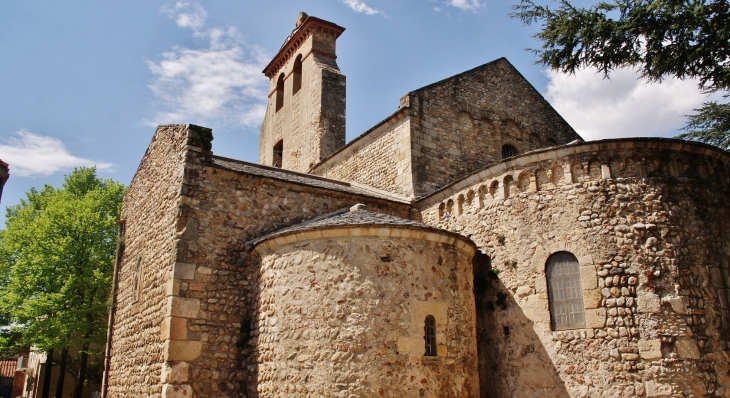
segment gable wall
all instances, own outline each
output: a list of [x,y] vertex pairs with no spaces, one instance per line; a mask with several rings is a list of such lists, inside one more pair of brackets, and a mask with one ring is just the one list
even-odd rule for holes
[[414,177],[414,188],[416,196],[426,194],[457,180],[486,165],[501,160],[501,149],[504,144],[514,145],[520,154],[532,149],[568,143],[580,138],[574,131],[505,58],[490,63],[410,93],[403,99],[410,108],[412,119],[412,157]]

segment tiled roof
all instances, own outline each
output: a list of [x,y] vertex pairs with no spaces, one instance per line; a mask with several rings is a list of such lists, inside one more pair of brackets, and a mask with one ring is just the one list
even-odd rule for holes
[[249,248],[258,243],[273,237],[284,235],[291,233],[315,229],[346,226],[350,227],[367,226],[391,226],[422,229],[426,231],[430,231],[463,237],[455,233],[414,221],[380,213],[364,210],[364,205],[357,205],[352,208],[347,208],[331,213],[323,215],[306,222],[280,229],[269,234],[247,242]]
[[17,367],[17,360],[0,360],[0,377],[14,377],[15,371]]
[[317,176],[266,166],[260,165],[238,160],[226,158],[213,155],[211,159],[213,165],[219,167],[238,172],[275,179],[287,182],[354,194],[404,203],[411,203],[395,195],[391,196],[375,190],[369,190],[362,186],[355,187],[348,183]]

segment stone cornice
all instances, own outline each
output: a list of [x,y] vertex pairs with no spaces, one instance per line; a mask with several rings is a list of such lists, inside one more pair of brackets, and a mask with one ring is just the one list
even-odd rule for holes
[[[288,61],[311,35],[316,32],[326,35],[332,35],[336,39],[344,32],[345,28],[324,20],[309,16],[299,28],[295,29],[293,33],[280,49],[278,53],[265,68],[263,72],[268,78],[272,78]],[[335,54],[329,54],[313,51],[313,52],[333,58],[335,58]]]

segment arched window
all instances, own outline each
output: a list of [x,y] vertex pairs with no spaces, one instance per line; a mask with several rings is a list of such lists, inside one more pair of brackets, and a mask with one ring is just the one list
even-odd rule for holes
[[574,255],[568,252],[559,252],[554,254],[548,259],[546,268],[552,329],[557,330],[576,329],[585,327],[584,307],[582,293],[579,263]]
[[281,168],[283,163],[283,140],[280,140],[274,145],[273,150],[273,155],[272,164],[274,167],[278,167]]
[[424,328],[425,352],[424,356],[437,356],[436,343],[436,333],[435,318],[429,314],[425,319]]
[[276,95],[276,106],[275,110],[278,112],[283,106],[284,102],[284,74],[282,73],[279,77],[277,82]]
[[296,94],[300,91],[302,84],[302,55],[299,55],[294,62],[292,78],[293,76],[293,89],[292,94]]
[[515,147],[510,145],[504,145],[502,148],[502,159],[506,159],[517,155],[517,151]]

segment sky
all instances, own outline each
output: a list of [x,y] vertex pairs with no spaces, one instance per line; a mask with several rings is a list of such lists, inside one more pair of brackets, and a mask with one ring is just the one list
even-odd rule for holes
[[[639,136],[675,137],[685,122],[685,116],[709,99],[697,89],[697,82],[668,79],[660,84],[645,84],[630,70],[616,71],[608,81],[591,69],[568,75],[547,71],[527,49],[541,46],[532,36],[540,26],[523,26],[520,21],[509,17],[514,0],[220,0],[174,1],[132,0],[102,2],[37,0],[0,2],[0,159],[10,164],[10,175],[0,205],[0,229],[5,221],[5,206],[17,204],[32,187],[60,186],[64,176],[79,166],[97,166],[98,176],[129,184],[158,124],[193,123],[214,129],[213,152],[219,155],[256,162],[259,130],[265,109],[268,81],[261,72],[290,34],[300,10],[347,28],[337,42],[338,65],[347,78],[346,134],[349,142],[396,110],[402,94],[505,56],[586,140]],[[592,3],[578,0],[577,6]]]

